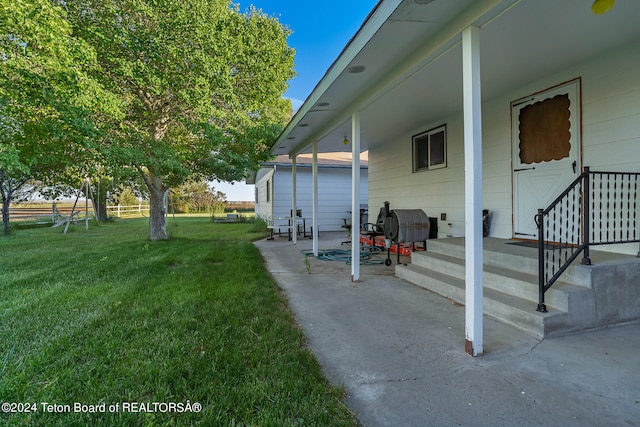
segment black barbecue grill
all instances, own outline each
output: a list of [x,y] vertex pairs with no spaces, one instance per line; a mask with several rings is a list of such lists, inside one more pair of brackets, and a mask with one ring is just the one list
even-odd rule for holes
[[[415,250],[415,242],[423,242],[423,248],[426,248],[426,239],[437,236],[437,225],[435,218],[431,219],[420,209],[399,209],[389,210],[389,203],[385,201],[384,208],[381,208],[376,223],[376,228],[384,237],[388,255],[384,263],[388,266],[391,265],[390,250],[393,243],[398,244],[398,264],[400,261],[400,243],[412,243]],[[432,231],[432,222],[434,222],[434,226]]]

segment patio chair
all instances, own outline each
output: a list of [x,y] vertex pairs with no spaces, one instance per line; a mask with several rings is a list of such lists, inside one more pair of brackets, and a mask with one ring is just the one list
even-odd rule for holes
[[346,230],[348,234],[349,240],[343,241],[342,240],[341,245],[346,244],[351,244],[352,232],[352,226],[350,222],[345,218],[343,218],[343,220],[344,224],[340,227],[347,229]]
[[[370,251],[375,250],[379,247],[376,244],[376,237],[380,236],[384,236],[384,232],[383,225],[378,223],[364,223],[361,232],[360,230],[360,235],[370,239],[372,243],[369,249]],[[384,244],[379,248],[384,249]]]

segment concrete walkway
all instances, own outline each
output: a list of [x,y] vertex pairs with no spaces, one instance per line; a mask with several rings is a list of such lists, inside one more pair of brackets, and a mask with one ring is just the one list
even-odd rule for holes
[[[362,265],[360,283],[351,283],[349,266],[339,261],[323,261],[311,258],[307,267],[301,250],[311,250],[311,240],[304,239],[293,245],[284,238],[256,242],[273,276],[286,293],[291,308],[307,336],[309,345],[332,383],[344,386],[347,393],[346,402],[364,426],[640,426],[640,322],[541,341],[486,317],[484,323],[484,356],[473,358],[464,353],[464,307],[393,276],[393,268],[382,265]],[[321,233],[320,249],[351,249],[340,245],[345,233]]]

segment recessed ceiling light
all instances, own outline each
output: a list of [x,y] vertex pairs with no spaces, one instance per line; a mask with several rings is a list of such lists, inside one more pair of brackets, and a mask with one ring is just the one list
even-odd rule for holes
[[360,73],[364,71],[365,70],[365,66],[359,65],[355,65],[357,66],[352,66],[347,69],[348,72],[354,74]]

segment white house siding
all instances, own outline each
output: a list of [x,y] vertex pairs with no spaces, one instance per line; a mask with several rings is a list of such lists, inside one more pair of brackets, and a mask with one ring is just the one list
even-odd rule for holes
[[640,172],[640,42],[603,57],[585,72],[583,88],[583,144],[584,164],[595,170],[604,170]]
[[[512,218],[511,135],[510,102],[559,84],[580,77],[582,86],[582,164],[595,170],[628,171],[640,171],[640,43],[637,42],[604,55],[513,91],[499,98],[483,103],[483,206],[492,212],[490,234],[495,237],[512,238]],[[391,208],[421,208],[430,216],[440,217],[440,213],[446,213],[446,221],[439,220],[439,237],[464,235],[464,181],[462,112],[435,122],[425,124],[382,145],[369,147],[369,170],[370,210],[380,208],[386,199],[391,203]],[[447,168],[412,173],[412,135],[443,124],[447,124]],[[631,253],[637,252],[637,245],[619,245],[612,250]]]
[[[318,221],[319,231],[338,231],[343,230],[344,219],[350,216],[349,212],[351,208],[351,168],[324,167],[320,166],[318,174]],[[292,197],[291,167],[278,166],[274,180],[278,182],[274,186],[275,190],[274,199],[274,218],[290,216]],[[307,218],[307,225],[311,225],[312,209],[312,175],[311,168],[307,166],[298,166],[296,169],[297,205],[302,211],[302,216]],[[361,169],[361,191],[360,195],[362,204],[367,204],[367,169]]]
[[[260,170],[256,178],[255,186],[257,197],[255,211],[256,216],[263,219],[268,222],[271,222],[273,218],[273,183],[274,169],[267,169],[265,168]],[[268,202],[267,200],[267,185],[269,185],[271,194]]]

